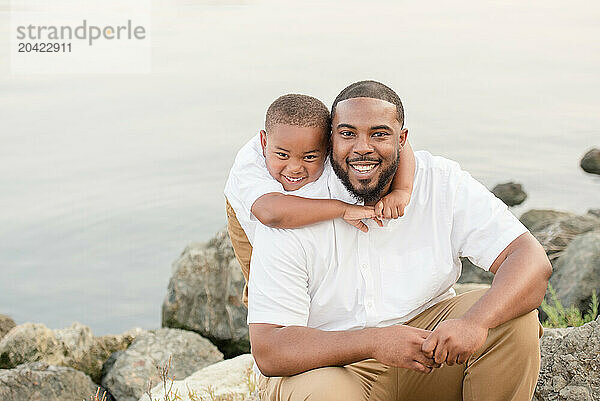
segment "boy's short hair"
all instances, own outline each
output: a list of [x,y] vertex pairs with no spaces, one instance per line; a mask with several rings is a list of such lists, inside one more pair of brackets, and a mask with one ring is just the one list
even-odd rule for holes
[[331,118],[333,118],[337,104],[342,101],[353,98],[364,97],[383,100],[396,105],[397,114],[396,118],[400,123],[402,127],[404,123],[404,109],[401,100],[394,90],[379,82],[370,80],[366,80],[353,83],[342,90],[336,98],[333,103],[331,111]]
[[330,113],[326,106],[319,100],[310,96],[299,94],[286,94],[276,99],[269,107],[266,114],[265,124],[265,128],[267,132],[276,124],[283,124],[304,127],[313,127],[322,128],[326,134],[330,132]]

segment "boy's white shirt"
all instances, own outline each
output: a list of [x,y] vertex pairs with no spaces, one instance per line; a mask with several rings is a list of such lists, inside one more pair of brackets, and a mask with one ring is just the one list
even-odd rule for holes
[[251,207],[258,198],[265,194],[274,192],[316,199],[325,199],[330,198],[327,185],[329,176],[332,172],[329,161],[325,160],[325,167],[322,175],[316,180],[307,184],[295,191],[286,191],[281,184],[270,175],[267,169],[260,141],[260,134],[257,134],[246,143],[237,154],[226,183],[224,192],[226,197],[236,214],[237,219],[247,236],[250,243],[253,244],[256,227],[261,224],[251,212]]

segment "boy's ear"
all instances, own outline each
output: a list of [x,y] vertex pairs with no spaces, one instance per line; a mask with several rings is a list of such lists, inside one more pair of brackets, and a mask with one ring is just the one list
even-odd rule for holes
[[263,156],[267,156],[265,154],[265,150],[267,143],[267,137],[266,139],[267,134],[265,130],[260,130],[260,140],[263,153]]

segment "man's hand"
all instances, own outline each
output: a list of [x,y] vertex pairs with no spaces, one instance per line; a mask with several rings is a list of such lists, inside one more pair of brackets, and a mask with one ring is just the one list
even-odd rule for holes
[[411,191],[401,190],[393,190],[375,204],[375,210],[376,214],[379,219],[395,219],[404,215],[404,210],[410,201],[411,195]]
[[449,367],[455,364],[462,364],[481,347],[483,346],[487,338],[488,332],[488,328],[474,323],[465,319],[451,319],[442,322],[427,338],[422,345],[422,350],[429,358],[433,357],[436,363],[446,363]]
[[375,211],[373,206],[363,206],[359,205],[347,204],[345,207],[343,216],[342,217],[346,222],[354,226],[360,230],[364,232],[368,232],[368,227],[360,220],[372,218],[379,226],[382,226],[382,222],[376,217]]
[[377,329],[375,341],[376,343],[373,357],[378,361],[386,365],[409,369],[424,373],[429,373],[434,368],[440,367],[440,364],[436,363],[432,357],[427,357],[422,350],[425,339],[429,337],[432,332],[404,325],[395,325]]

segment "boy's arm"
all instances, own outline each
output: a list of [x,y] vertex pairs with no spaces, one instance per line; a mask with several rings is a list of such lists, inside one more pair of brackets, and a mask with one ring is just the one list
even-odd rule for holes
[[312,199],[278,193],[268,193],[258,198],[251,207],[252,214],[264,225],[275,228],[296,228],[332,219],[341,218],[363,231],[368,231],[367,227],[360,219],[375,218],[374,208],[370,206],[353,205],[335,199]]
[[404,215],[404,210],[410,201],[413,186],[416,164],[412,148],[407,140],[400,157],[398,168],[392,182],[390,193],[381,199],[375,206],[375,210],[377,214],[378,218],[397,218]]

